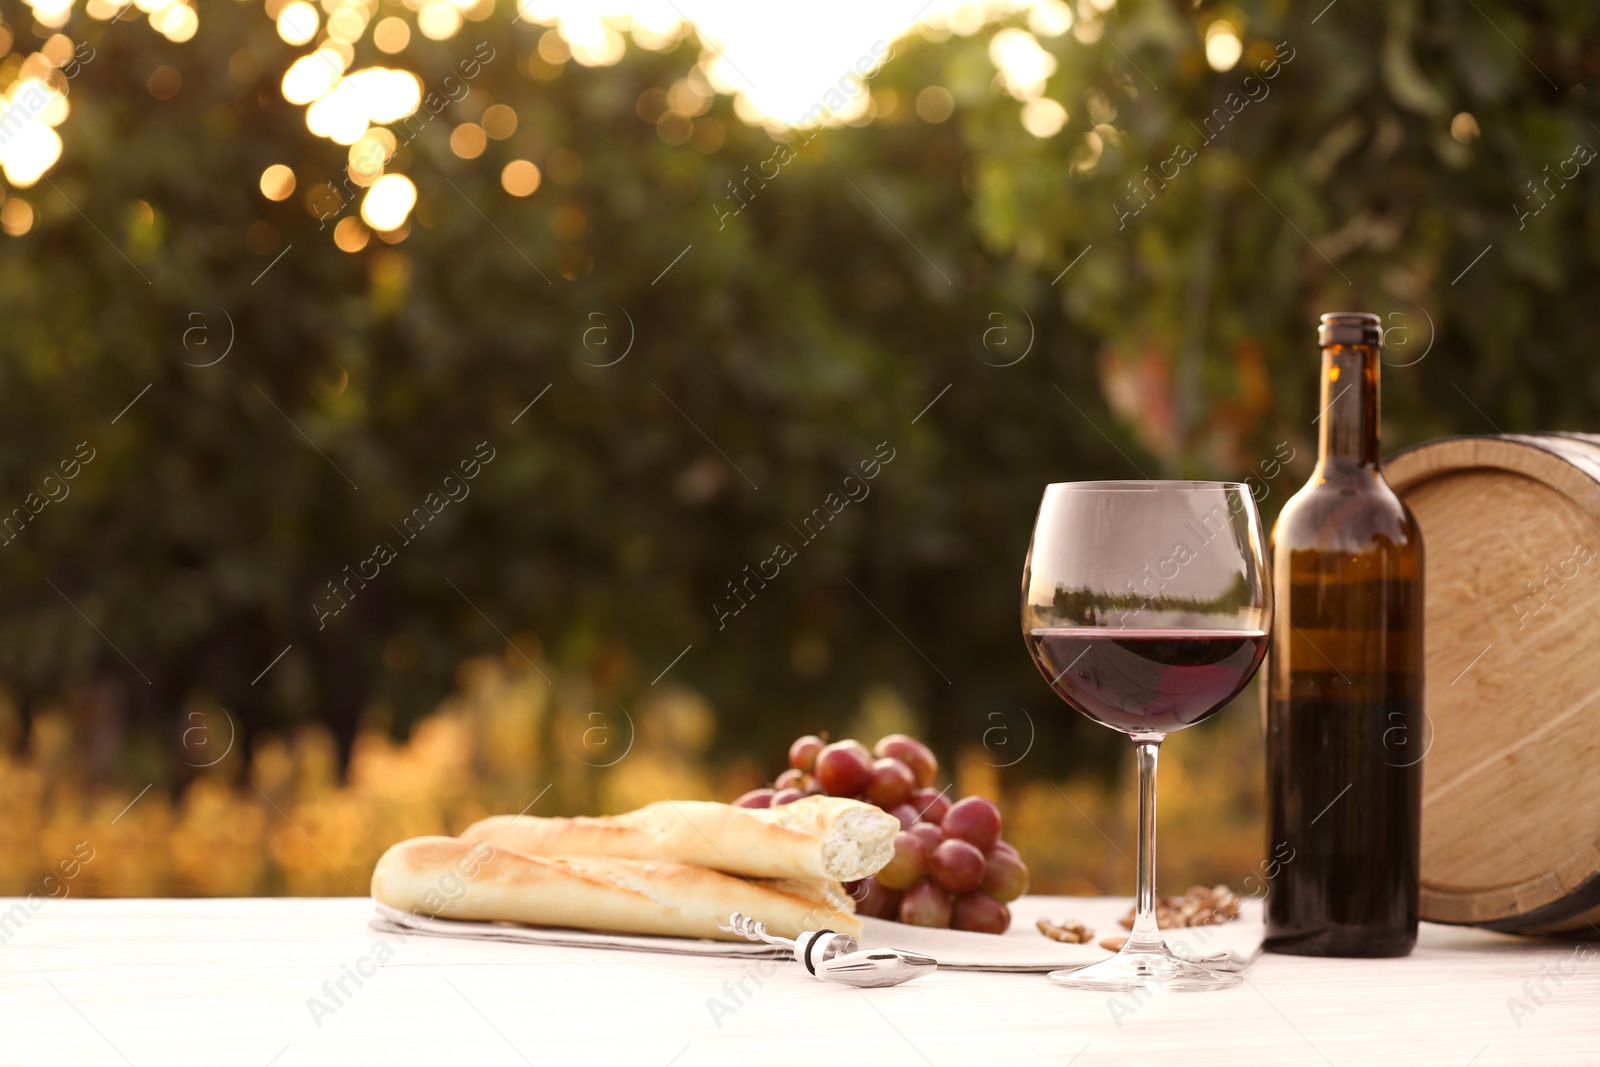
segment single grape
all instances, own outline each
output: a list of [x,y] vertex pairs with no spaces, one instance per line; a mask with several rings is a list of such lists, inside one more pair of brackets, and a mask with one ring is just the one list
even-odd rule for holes
[[776,791],[772,796],[770,806],[774,807],[787,805],[803,798],[805,794],[797,789],[789,788]]
[[974,845],[960,839],[947,839],[934,849],[929,866],[931,877],[943,887],[953,893],[967,893],[978,888],[983,881],[985,870],[984,856]]
[[904,763],[897,759],[886,757],[876,760],[873,766],[872,776],[866,789],[867,798],[874,804],[886,810],[908,802],[911,798],[916,786],[912,771]]
[[874,754],[879,757],[891,757],[901,760],[913,771],[918,787],[929,787],[937,774],[938,762],[931,750],[923,743],[905,734],[890,734],[880,739],[874,749]]
[[814,775],[827,794],[838,797],[853,797],[864,792],[872,776],[871,759],[857,743],[841,742],[825,746],[816,758]]
[[805,735],[792,742],[788,755],[790,767],[809,774],[812,770],[817,756],[824,746],[824,742],[815,735]]
[[987,851],[1000,839],[1002,828],[1001,816],[997,806],[985,798],[973,796],[965,798],[953,804],[940,823],[947,837],[959,838],[972,844],[982,851]]
[[972,892],[960,896],[955,900],[952,910],[952,925],[955,929],[980,933],[1003,934],[1010,926],[1010,913],[1006,905],[981,892]]
[[1001,851],[1006,852],[1013,856],[1020,858],[1020,854],[1016,848],[1010,843],[1002,839],[997,841],[990,851]]
[[919,811],[919,819],[934,823],[940,823],[951,806],[946,796],[939,791],[929,788],[916,790],[911,800],[912,805]]
[[1003,904],[1013,901],[1025,894],[1028,888],[1029,876],[1028,869],[1021,859],[1013,853],[1008,853],[996,848],[987,858],[981,888],[984,893]]
[[924,880],[907,889],[902,896],[899,911],[899,922],[926,927],[949,928],[952,912],[952,904],[950,894],[931,881]]
[[889,814],[894,815],[900,822],[902,830],[910,829],[917,821],[917,812],[910,804],[902,804],[895,807],[887,809]]
[[780,789],[794,788],[803,790],[803,784],[806,777],[805,773],[799,770],[791,768],[783,771],[776,778],[773,784],[775,789]]
[[868,878],[862,882],[852,894],[856,901],[856,911],[858,915],[887,920],[897,920],[902,897],[900,891],[888,887],[875,878]]
[[746,792],[734,801],[734,806],[757,809],[770,807],[775,793],[772,788],[761,788]]
[[908,831],[921,839],[930,852],[937,847],[944,839],[943,831],[938,825],[926,822],[916,822]]
[[860,756],[870,769],[875,757],[861,741],[848,738],[835,743],[841,747],[846,748]]
[[911,832],[903,831],[896,835],[893,844],[893,855],[889,862],[877,872],[876,879],[886,887],[897,890],[907,889],[927,874],[931,849],[921,838]]

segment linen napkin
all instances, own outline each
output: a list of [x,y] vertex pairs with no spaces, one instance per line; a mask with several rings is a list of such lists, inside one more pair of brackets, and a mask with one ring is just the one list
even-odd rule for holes
[[[862,947],[894,947],[931,955],[947,970],[1033,973],[1079,968],[1110,957],[1111,953],[1097,944],[1099,939],[1127,934],[1118,921],[1131,906],[1126,898],[1027,897],[1011,903],[1012,925],[1004,936],[917,927],[863,917]],[[431,918],[407,913],[375,902],[377,913],[370,925],[378,931],[513,942],[718,957],[786,958],[788,951],[764,944],[601,932]],[[1239,919],[1226,924],[1163,931],[1174,953],[1216,969],[1241,970],[1259,954],[1262,937],[1262,914],[1259,900],[1243,900]],[[1065,944],[1042,936],[1034,925],[1040,917],[1083,922],[1096,932],[1088,944]]]

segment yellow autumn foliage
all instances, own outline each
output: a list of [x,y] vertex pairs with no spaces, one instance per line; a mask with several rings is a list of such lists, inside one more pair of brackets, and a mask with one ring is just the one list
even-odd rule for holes
[[[334,739],[320,725],[257,741],[248,759],[234,750],[180,784],[128,781],[115,788],[95,780],[75,754],[86,749],[66,712],[41,711],[17,754],[0,754],[0,894],[119,896],[357,895],[366,893],[374,862],[391,843],[416,835],[454,833],[485,814],[526,810],[539,814],[622,811],[667,798],[728,799],[762,782],[783,758],[714,760],[715,709],[697,692],[664,687],[632,711],[595,701],[582,681],[552,680],[529,662],[484,658],[463,664],[458,688],[401,743],[375,727],[359,733],[341,781]],[[1007,834],[1031,866],[1033,892],[1082,894],[1131,891],[1135,799],[1131,782],[1042,780],[988,761],[993,751],[975,745],[946,759],[954,795],[983,794],[1000,800]],[[1161,888],[1178,892],[1194,881],[1239,883],[1260,857],[1260,747],[1252,717],[1238,707],[1166,744],[1161,767]],[[862,725],[912,729],[915,711],[881,687],[863,696]]]

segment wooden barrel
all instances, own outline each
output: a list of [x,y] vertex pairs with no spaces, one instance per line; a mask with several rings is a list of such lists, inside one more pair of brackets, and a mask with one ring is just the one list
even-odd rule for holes
[[1527,934],[1590,933],[1600,924],[1600,436],[1571,434],[1458,437],[1436,440],[1397,454],[1385,463],[1386,476],[1420,521],[1425,548],[1426,706],[1428,728],[1422,821],[1421,914],[1424,919]]

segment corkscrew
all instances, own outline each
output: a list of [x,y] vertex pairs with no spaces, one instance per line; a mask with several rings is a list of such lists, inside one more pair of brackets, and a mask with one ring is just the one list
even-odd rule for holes
[[856,937],[829,930],[807,931],[794,940],[771,935],[763,923],[734,911],[727,925],[719,925],[719,929],[738,934],[750,940],[787,948],[809,973],[820,980],[847,984],[858,987],[885,987],[904,983],[936,969],[937,961],[927,956],[899,949],[861,949]]

